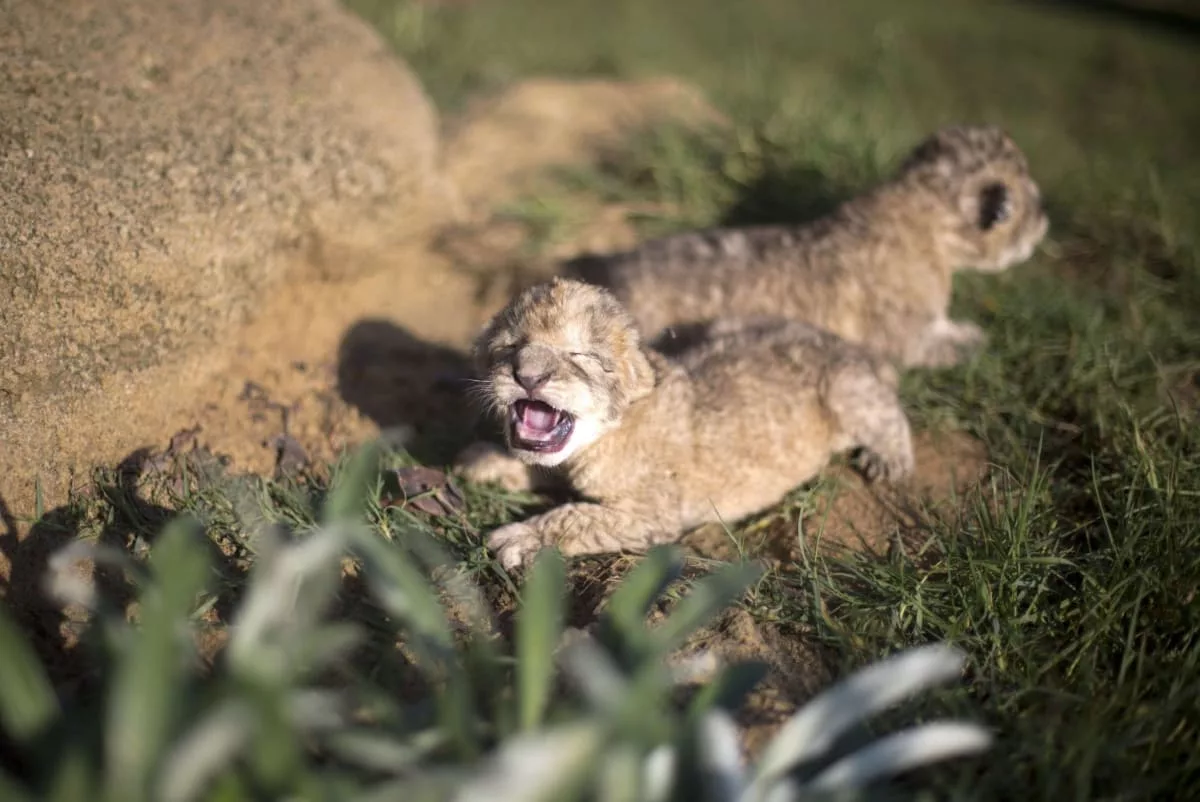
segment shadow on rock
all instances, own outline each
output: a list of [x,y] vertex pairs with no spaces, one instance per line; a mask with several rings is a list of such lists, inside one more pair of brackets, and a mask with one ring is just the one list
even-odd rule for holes
[[367,319],[357,323],[345,334],[339,349],[337,372],[338,391],[344,401],[353,406],[406,448],[415,459],[427,464],[446,464],[464,446],[486,432],[485,426],[469,396],[473,374],[468,357],[460,351],[423,340],[388,320]]

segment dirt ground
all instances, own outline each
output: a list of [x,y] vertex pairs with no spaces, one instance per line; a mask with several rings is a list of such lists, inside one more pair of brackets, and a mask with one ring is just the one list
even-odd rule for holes
[[[459,188],[463,203],[456,226],[382,256],[379,264],[337,283],[315,279],[282,287],[250,324],[187,365],[165,368],[132,382],[124,377],[100,388],[86,401],[62,412],[66,420],[109,420],[120,441],[162,448],[177,431],[198,427],[197,440],[213,452],[229,456],[232,470],[271,473],[280,454],[281,435],[315,461],[384,430],[412,445],[436,421],[466,415],[458,381],[467,374],[464,350],[485,319],[505,301],[505,285],[481,283],[478,264],[499,263],[518,250],[522,232],[490,218],[497,206],[519,196],[547,165],[589,162],[620,136],[665,114],[717,119],[692,89],[669,81],[627,84],[538,80],[473,107],[447,131],[444,170]],[[823,541],[832,546],[884,550],[895,536],[919,525],[922,504],[943,504],[985,475],[987,458],[978,444],[959,436],[921,434],[918,439],[918,475],[909,489],[889,492],[866,487],[848,471],[839,472],[840,491],[827,510],[818,510],[810,520],[824,519]],[[751,746],[828,680],[828,668],[817,653],[792,634],[762,626],[739,612],[705,634],[703,646],[729,659],[767,659],[772,675],[746,714]],[[19,518],[33,510],[33,487],[4,512],[0,577],[10,602],[37,589],[34,567],[43,565],[49,544],[23,543],[27,527]],[[626,246],[635,239],[622,208],[604,210],[570,242],[556,249],[553,257]],[[796,558],[795,526],[775,526],[749,547],[778,561]],[[688,541],[697,552],[714,557],[731,556],[725,533],[703,530]],[[47,508],[63,503],[70,485],[82,486],[82,476],[46,477],[43,502]],[[19,551],[42,559],[22,560],[18,576],[7,559]],[[64,447],[84,455],[87,443],[69,443]],[[35,633],[55,640],[62,631]]]

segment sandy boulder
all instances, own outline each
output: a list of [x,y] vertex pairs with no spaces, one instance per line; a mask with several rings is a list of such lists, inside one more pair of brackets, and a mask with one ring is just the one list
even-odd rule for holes
[[437,172],[437,119],[415,79],[369,27],[332,0],[203,0],[116,0],[106,3],[13,1],[0,4],[0,496],[27,497],[33,475],[79,446],[80,458],[106,459],[113,422],[73,417],[67,432],[60,423],[104,388],[137,387],[141,377],[187,360],[248,320],[277,287],[293,280],[343,280],[369,273],[396,246],[444,216],[454,199]]

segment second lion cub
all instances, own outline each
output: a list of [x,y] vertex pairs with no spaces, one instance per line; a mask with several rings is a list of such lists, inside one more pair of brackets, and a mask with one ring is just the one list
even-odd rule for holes
[[963,268],[995,273],[1028,259],[1049,228],[1038,187],[1018,146],[1000,129],[988,126],[944,127],[913,149],[893,178],[820,219],[803,225],[729,228],[684,233],[650,241],[627,253],[579,258],[567,266],[568,274],[609,288],[630,311],[648,339],[726,315],[780,317],[808,322],[884,354],[903,366],[951,366],[984,343],[985,334],[976,324],[948,318],[952,273]]
[[560,472],[582,501],[565,504],[526,521],[501,527],[487,541],[505,567],[521,566],[543,547],[555,546],[568,556],[644,548],[678,539],[685,529],[713,520],[734,521],[778,502],[786,492],[814,477],[836,452],[862,446],[868,478],[900,478],[912,472],[914,462],[909,424],[896,395],[897,372],[885,360],[824,331],[797,322],[721,322],[711,325],[706,342],[674,362],[645,347],[630,315],[606,290],[580,282],[558,279],[525,290],[492,320],[476,343],[476,357],[483,376],[482,397],[503,422],[510,458],[481,447],[469,449],[462,466],[467,477],[479,480],[504,477],[503,459],[518,467],[536,466]]

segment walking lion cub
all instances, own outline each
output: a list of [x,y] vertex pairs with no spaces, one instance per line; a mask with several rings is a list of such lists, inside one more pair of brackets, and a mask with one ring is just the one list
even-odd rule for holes
[[646,337],[668,348],[670,333],[682,333],[718,317],[779,317],[807,322],[864,345],[905,367],[941,367],[955,364],[986,342],[984,332],[974,323],[949,319],[952,274],[962,268],[995,273],[1028,259],[1049,228],[1038,185],[1031,176],[1025,156],[1007,134],[993,126],[958,126],[941,129],[914,148],[893,178],[814,222],[793,226],[773,225],[688,232],[653,240],[622,254],[582,257],[566,265],[566,274],[608,288],[629,310]]

